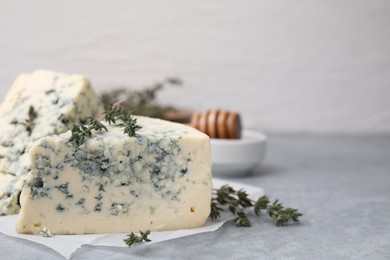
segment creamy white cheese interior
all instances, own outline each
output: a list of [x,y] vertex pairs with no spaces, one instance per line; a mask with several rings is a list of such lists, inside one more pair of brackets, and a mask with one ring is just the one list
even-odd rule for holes
[[[103,111],[103,107],[98,97],[91,87],[89,82],[85,77],[78,75],[71,75],[43,70],[39,70],[32,73],[22,74],[16,79],[0,107],[0,215],[4,215],[17,213],[19,209],[18,198],[25,179],[30,170],[30,161],[29,152],[34,141],[44,136],[66,132],[76,123],[78,124],[82,118],[100,115]],[[36,114],[31,121],[29,114],[31,107]]]
[[212,189],[210,142],[208,136],[188,126],[151,118],[137,117],[141,129],[137,131],[136,137],[130,137],[120,128],[107,125],[108,131],[94,132],[93,137],[78,148],[68,142],[71,132],[56,136],[45,137],[37,141],[31,151],[32,165],[32,173],[21,195],[21,209],[17,223],[17,231],[21,233],[39,234],[43,228],[49,229],[53,234],[74,234],[97,233],[126,232],[144,230],[168,230],[201,227],[209,215]]

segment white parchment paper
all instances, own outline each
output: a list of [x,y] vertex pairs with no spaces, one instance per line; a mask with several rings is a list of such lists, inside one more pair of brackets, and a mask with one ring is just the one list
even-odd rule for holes
[[[17,215],[0,217],[0,232],[7,235],[31,241],[44,245],[58,252],[68,259],[74,251],[83,245],[95,245],[104,246],[127,247],[123,240],[127,237],[125,233],[112,234],[74,235],[56,235],[52,237],[46,237],[30,235],[25,235],[16,233],[15,226]],[[217,221],[212,221],[208,219],[203,227],[193,229],[183,230],[167,231],[153,232],[148,236],[152,241],[148,243],[143,243],[142,246],[146,246],[149,244],[167,240],[173,239],[205,232],[215,231],[227,221],[233,219],[233,215],[229,213],[221,214],[221,218]],[[255,199],[264,194],[263,189],[234,182],[231,181],[214,178],[213,183],[214,188],[218,188],[225,184],[229,184],[236,189],[245,189],[250,196]]]

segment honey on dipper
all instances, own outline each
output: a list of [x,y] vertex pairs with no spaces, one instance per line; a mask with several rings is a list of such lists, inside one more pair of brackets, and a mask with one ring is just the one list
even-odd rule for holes
[[206,134],[211,138],[230,139],[241,139],[241,129],[242,129],[240,116],[238,113],[225,110],[217,109],[211,109],[203,112],[194,113],[191,118],[191,126],[197,129]]

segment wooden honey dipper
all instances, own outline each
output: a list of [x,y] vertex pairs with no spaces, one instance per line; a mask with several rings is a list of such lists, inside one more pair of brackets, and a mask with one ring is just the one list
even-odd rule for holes
[[211,138],[232,139],[237,139],[241,138],[241,121],[239,113],[224,110],[216,109],[211,109],[206,111],[193,114],[191,118],[191,126],[197,129],[206,134]]

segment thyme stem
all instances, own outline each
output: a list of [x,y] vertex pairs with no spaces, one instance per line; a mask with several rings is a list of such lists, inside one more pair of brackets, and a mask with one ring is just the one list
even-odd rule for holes
[[283,226],[291,222],[299,222],[299,219],[303,214],[296,209],[290,208],[286,208],[277,199],[271,204],[268,196],[264,195],[257,200],[250,199],[248,194],[242,189],[237,191],[228,185],[225,185],[220,188],[213,190],[213,195],[211,203],[211,211],[209,217],[213,220],[218,219],[222,211],[227,208],[232,213],[236,215],[235,224],[239,227],[250,227],[251,223],[249,220],[245,208],[254,207],[254,213],[258,216],[260,216],[262,210],[265,210],[268,215],[272,218],[276,226]]

